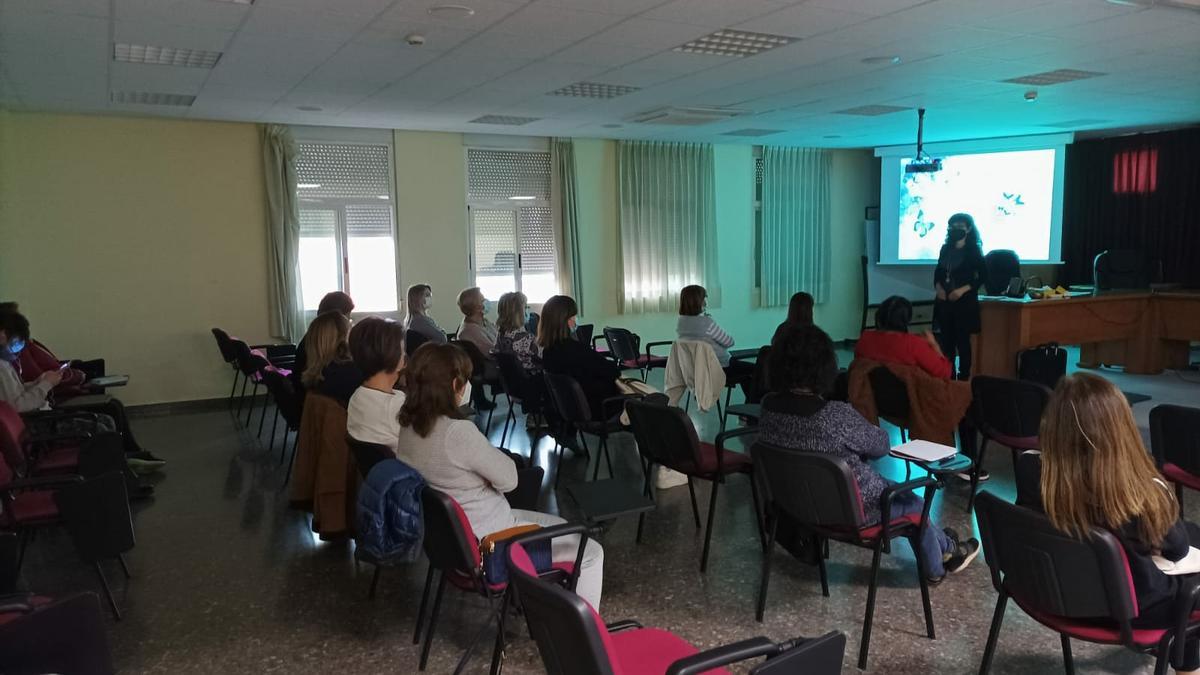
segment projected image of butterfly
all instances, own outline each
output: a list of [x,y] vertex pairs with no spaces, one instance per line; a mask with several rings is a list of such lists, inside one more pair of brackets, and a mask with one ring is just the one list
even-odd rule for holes
[[1014,193],[1002,192],[1003,200],[1001,204],[997,205],[997,213],[1004,215],[1011,215],[1021,207],[1025,205],[1021,193]]
[[923,212],[920,212],[913,224],[913,230],[917,233],[918,237],[924,238],[928,233],[934,229],[935,225],[934,223],[925,219]]

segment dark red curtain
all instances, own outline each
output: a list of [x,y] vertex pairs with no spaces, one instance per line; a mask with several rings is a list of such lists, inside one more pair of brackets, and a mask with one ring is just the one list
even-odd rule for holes
[[1104,249],[1143,249],[1151,261],[1161,263],[1164,281],[1200,287],[1200,127],[1184,130],[1079,141],[1067,147],[1064,192],[1062,253],[1064,261],[1063,280],[1069,283],[1091,283],[1093,257]]

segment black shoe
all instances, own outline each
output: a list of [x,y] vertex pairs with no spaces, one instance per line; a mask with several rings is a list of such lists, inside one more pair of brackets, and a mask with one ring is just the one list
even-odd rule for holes
[[[981,483],[988,481],[990,478],[990,473],[984,469],[979,469],[979,475],[978,482]],[[960,472],[955,475],[960,479],[969,482],[972,480],[972,474],[969,472]]]
[[133,471],[139,474],[151,473],[162,469],[166,465],[166,461],[159,458],[147,451],[143,451],[135,453],[130,453],[126,455],[126,462]]
[[957,544],[954,551],[947,557],[943,561],[943,566],[948,574],[953,574],[961,571],[967,567],[977,556],[980,550],[980,545],[977,539],[972,538]]
[[128,498],[130,502],[147,500],[153,498],[154,494],[154,490],[153,486],[144,484],[133,486],[127,486],[128,494]]
[[947,575],[944,573],[943,575],[935,577],[934,576],[930,576],[926,578],[927,585],[931,587],[937,586],[943,581],[944,581]]

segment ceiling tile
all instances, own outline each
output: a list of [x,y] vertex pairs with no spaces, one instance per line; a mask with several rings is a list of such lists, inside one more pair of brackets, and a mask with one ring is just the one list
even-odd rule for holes
[[437,58],[439,53],[409,46],[405,44],[368,44],[352,43],[343,47],[327,60],[310,73],[309,78],[333,84],[340,80],[383,83],[395,81]]
[[727,0],[674,0],[642,14],[643,18],[674,21],[717,28],[733,26],[778,10],[791,3],[778,0],[738,0],[734,3]]
[[[383,25],[401,25],[415,23],[434,25],[473,31],[483,30],[503,19],[519,9],[525,4],[525,0],[474,0],[452,3],[445,0],[403,0],[384,13],[380,19]],[[435,5],[462,4],[474,10],[470,17],[452,13],[430,13],[429,9]]]
[[783,9],[737,24],[736,28],[766,33],[805,38],[847,27],[870,19],[870,15],[802,4]]
[[255,0],[253,5],[257,8],[278,8],[313,13],[327,12],[332,13],[365,16],[375,16],[393,4],[394,0],[339,0],[332,2],[325,0]]
[[250,11],[251,5],[229,2],[219,2],[208,0],[115,0],[116,20],[158,20],[186,26],[232,30],[236,29]]
[[708,27],[638,18],[632,18],[624,21],[596,35],[594,39],[599,43],[665,50],[671,49],[686,42],[712,32]]
[[670,0],[546,0],[547,4],[566,8],[590,10],[614,14],[631,15],[640,13],[657,6],[670,2]]
[[499,56],[520,59],[539,59],[569,47],[573,42],[569,40],[546,37],[533,40],[520,36],[494,31],[487,31],[473,38],[459,48],[458,52],[462,55],[485,60]]
[[78,15],[104,18],[108,18],[109,10],[109,0],[0,0],[0,16],[8,17],[12,14],[27,11],[45,12],[63,15]]
[[158,91],[173,93],[190,94],[197,93],[210,72],[205,68],[182,68],[169,66],[115,62],[111,65],[110,78],[111,88],[115,90]]
[[619,45],[602,41],[600,36],[581,41],[554,55],[554,61],[564,63],[576,63],[587,64],[605,67],[615,67],[633,62],[660,51],[656,48],[638,47],[627,45]]
[[498,32],[530,38],[537,38],[551,36],[555,39],[576,41],[583,39],[601,31],[622,20],[620,15],[609,14],[559,7],[535,0],[493,26],[491,30]]
[[216,51],[224,51],[234,35],[233,31],[228,30],[193,27],[153,20],[120,20],[114,22],[114,38],[116,42],[134,44],[175,47]]
[[349,39],[366,27],[370,21],[369,17],[358,15],[323,12],[313,12],[281,8],[263,7],[255,6],[249,17],[242,25],[238,35],[264,35],[276,38],[283,36],[304,39],[314,38],[327,40],[342,41]]
[[[455,48],[480,32],[475,29],[448,27],[428,23],[412,22],[394,22],[376,21],[353,39],[358,43],[377,45],[405,46],[426,51],[443,52]],[[411,35],[422,35],[425,40],[423,45],[413,46],[406,43],[406,38]]]

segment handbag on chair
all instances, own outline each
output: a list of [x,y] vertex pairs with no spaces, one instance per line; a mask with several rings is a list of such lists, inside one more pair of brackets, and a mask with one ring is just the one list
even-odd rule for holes
[[[530,524],[511,527],[483,536],[479,542],[479,548],[483,573],[489,583],[496,584],[508,583],[508,574],[506,552],[511,539],[523,534],[541,529],[541,525]],[[538,572],[548,571],[552,567],[551,540],[546,539],[526,544],[525,549]]]

